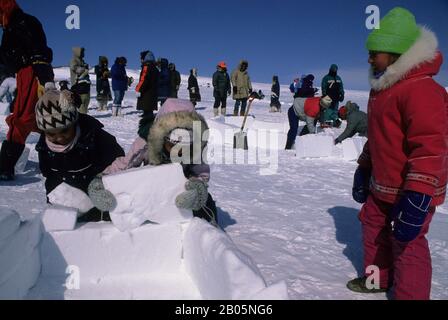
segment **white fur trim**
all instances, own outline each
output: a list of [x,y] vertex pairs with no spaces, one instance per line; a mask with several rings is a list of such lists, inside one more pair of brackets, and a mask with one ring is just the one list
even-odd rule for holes
[[164,143],[164,139],[174,128],[183,128],[189,130],[193,130],[193,121],[201,121],[201,136],[206,141],[202,141],[202,149],[206,146],[208,138],[209,137],[203,134],[209,129],[204,117],[196,112],[187,112],[183,111],[181,112],[172,112],[162,116],[155,121],[150,130],[148,138],[148,157],[150,165],[158,165],[162,163],[162,151]]
[[369,75],[369,79],[372,89],[378,91],[384,90],[389,88],[407,76],[409,72],[423,63],[432,61],[436,57],[438,45],[438,41],[435,34],[427,28],[423,26],[420,27],[421,34],[420,36],[407,52],[404,53],[393,65],[389,66],[384,74],[379,79],[375,79],[372,68],[370,68]]

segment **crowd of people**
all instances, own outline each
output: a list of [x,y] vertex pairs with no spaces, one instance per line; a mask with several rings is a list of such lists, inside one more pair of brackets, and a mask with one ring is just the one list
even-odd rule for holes
[[[448,93],[431,78],[439,72],[442,60],[435,34],[426,28],[418,26],[412,13],[402,8],[394,8],[381,20],[381,29],[372,30],[366,44],[369,55],[371,90],[367,116],[355,102],[349,101],[339,109],[339,103],[344,102],[344,88],[336,65],[332,65],[322,81],[320,96],[313,84],[315,77],[311,73],[295,79],[290,88],[295,100],[287,112],[290,125],[286,149],[292,149],[298,133],[298,120],[307,123],[299,135],[316,133],[317,124],[339,127],[341,120],[347,120],[347,128],[335,140],[336,145],[357,133],[368,138],[354,175],[352,194],[354,200],[363,204],[360,214],[365,267],[376,265],[380,271],[380,287],[372,289],[366,283],[370,271],[347,283],[349,290],[365,293],[384,292],[393,287],[395,299],[429,299],[431,284],[431,259],[426,235],[436,207],[444,202],[447,182],[448,134]],[[193,121],[199,121],[204,132],[208,129],[207,121],[195,110],[195,104],[201,101],[196,68],[191,69],[188,84],[189,100],[177,99],[181,80],[175,65],[164,58],[156,59],[153,52],[147,50],[140,53],[141,72],[135,89],[138,97],[137,107],[142,113],[135,141],[127,155],[112,135],[105,131],[101,122],[88,114],[91,84],[88,64],[84,61],[85,48],[75,46],[70,64],[70,83],[61,80],[59,91],[55,86],[52,65],[53,54],[47,43],[43,27],[36,18],[23,12],[14,0],[1,0],[0,5],[0,23],[3,29],[0,58],[6,70],[0,93],[12,104],[12,112],[6,119],[9,129],[0,151],[0,180],[14,180],[14,167],[24,149],[27,136],[33,131],[42,134],[36,146],[47,195],[63,182],[82,190],[90,196],[96,207],[81,217],[80,221],[109,220],[108,216],[100,213],[113,209],[113,195],[105,189],[100,176],[144,165],[159,165],[174,162],[173,155],[182,156],[172,150],[179,147],[192,148]],[[219,62],[213,75],[214,115],[226,115],[227,96],[235,100],[233,116],[245,115],[248,99],[253,90],[248,71],[249,62],[243,59],[229,76],[225,61]],[[187,180],[184,190],[175,200],[177,207],[191,209],[195,215],[217,225],[216,206],[207,189],[211,170],[202,158],[182,164]],[[126,57],[117,57],[110,70],[107,57],[100,56],[95,69],[98,109],[105,110],[114,93],[112,112],[114,116],[120,116],[124,95],[134,80],[126,74]],[[273,75],[270,112],[281,111],[279,78]],[[10,86],[6,79],[15,79],[16,87]],[[108,82],[112,77],[112,91]]]

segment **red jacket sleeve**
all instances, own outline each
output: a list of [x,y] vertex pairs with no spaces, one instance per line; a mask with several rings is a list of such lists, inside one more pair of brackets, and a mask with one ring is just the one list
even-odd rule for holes
[[445,186],[447,181],[448,131],[448,97],[444,89],[435,86],[433,80],[422,82],[420,88],[412,91],[407,94],[400,103],[405,129],[405,146],[408,156],[404,189],[423,193],[433,197],[437,189]]

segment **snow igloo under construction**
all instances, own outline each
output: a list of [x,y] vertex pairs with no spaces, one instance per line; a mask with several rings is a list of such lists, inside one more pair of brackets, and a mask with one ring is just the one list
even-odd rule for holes
[[[181,166],[177,164],[147,167],[109,176],[103,178],[105,187],[113,193],[117,200],[117,207],[110,214],[113,222],[103,222],[76,224],[77,213],[90,204],[77,196],[70,186],[60,185],[52,196],[52,205],[44,212],[31,220],[21,221],[19,213],[9,209],[0,209],[0,299],[7,299],[230,299],[289,299],[284,281],[268,286],[256,266],[249,257],[239,250],[225,232],[198,218],[193,218],[191,211],[178,209],[174,204],[174,198],[183,188],[185,181]],[[153,181],[158,181],[155,189]]]

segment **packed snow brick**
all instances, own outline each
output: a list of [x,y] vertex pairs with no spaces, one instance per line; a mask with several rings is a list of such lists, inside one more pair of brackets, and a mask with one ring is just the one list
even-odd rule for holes
[[45,211],[42,219],[44,227],[46,231],[54,231],[73,230],[75,227],[78,215],[78,210],[75,208],[66,207],[58,205],[50,205]]
[[42,277],[53,278],[67,277],[66,270],[68,266],[76,266],[81,272],[81,283],[99,283],[102,279],[130,277],[143,277],[158,274],[173,274],[178,273],[181,265],[182,247],[182,239],[181,226],[176,224],[159,225],[147,224],[131,231],[121,232],[110,223],[87,223],[72,231],[58,231],[45,233],[41,244],[42,272]]
[[48,195],[49,202],[54,205],[59,205],[65,207],[73,208],[77,209],[80,213],[84,213],[88,211],[94,207],[91,200],[86,193],[79,189],[71,186],[65,183],[61,183],[51,192]]
[[332,156],[333,149],[334,145],[334,140],[333,136],[329,135],[313,134],[309,134],[299,137],[297,137],[295,145],[296,145],[296,156],[300,158],[315,158],[328,157]]
[[363,150],[364,145],[367,141],[366,137],[355,136],[355,137],[347,139],[345,139],[342,143],[343,153],[343,157],[344,159],[349,161],[356,160],[358,159]]
[[175,202],[176,196],[185,191],[185,183],[187,182],[180,164],[169,164],[157,166],[149,166],[137,169],[125,171],[114,175],[104,176],[103,181],[104,187],[112,193],[115,197],[118,205],[110,213],[112,221],[117,228],[122,231],[129,230],[136,228],[146,221],[158,223],[179,222],[191,219],[193,215],[191,210],[180,209],[176,207]]
[[40,216],[28,221],[21,222],[19,228],[15,229],[15,223],[11,224],[16,231],[11,234],[0,242],[0,298],[19,299],[24,297],[29,288],[35,284],[41,267],[39,254],[36,254],[42,235],[41,221]]
[[[227,235],[222,231],[199,219],[195,218],[191,222],[185,232],[184,239],[184,254],[185,266],[188,272],[196,284],[203,299],[250,299],[261,293],[267,286],[257,267],[248,256],[241,252]],[[271,291],[272,295],[269,299],[281,299],[288,296],[286,292],[280,292],[276,289]],[[265,299],[270,294],[266,291]]]

